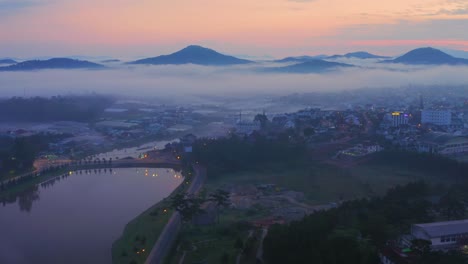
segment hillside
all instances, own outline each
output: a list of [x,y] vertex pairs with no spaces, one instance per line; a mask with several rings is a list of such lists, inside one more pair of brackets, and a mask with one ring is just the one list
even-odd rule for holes
[[155,57],[138,60],[136,61],[130,62],[127,64],[139,64],[162,65],[172,65],[191,64],[213,66],[220,66],[229,65],[244,64],[251,63],[251,61],[237,58],[232,56],[225,55],[217,52],[211,49],[205,48],[200,46],[192,45],[174,53],[167,55],[163,55]]
[[354,67],[353,65],[341,63],[325,61],[326,60],[312,60],[305,62],[296,64],[282,67],[268,68],[264,69],[264,71],[269,72],[292,73],[317,73],[334,70],[341,68],[347,67]]
[[363,51],[357,51],[359,52],[346,53],[348,54],[340,55],[335,55],[327,57],[327,59],[331,59],[348,58],[368,59],[387,59],[390,57],[376,55]]
[[393,60],[383,61],[386,63],[398,63],[414,65],[468,65],[468,59],[463,59],[454,57],[447,54],[437,49],[428,47],[426,48],[421,48],[413,50]]
[[0,71],[29,71],[33,70],[54,69],[95,69],[102,68],[105,66],[87,61],[84,61],[65,58],[54,58],[47,60],[31,60],[18,63],[10,66],[0,67]]

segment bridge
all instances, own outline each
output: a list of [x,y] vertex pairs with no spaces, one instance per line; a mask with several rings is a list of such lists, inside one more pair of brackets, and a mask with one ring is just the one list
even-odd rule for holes
[[105,168],[114,168],[137,167],[162,168],[168,168],[181,169],[182,165],[180,161],[169,153],[158,152],[158,155],[154,155],[149,158],[138,159],[128,158],[110,161],[99,161],[95,160],[91,161],[61,160],[50,161],[42,159],[36,160],[34,164],[35,170],[21,175],[16,176],[0,182],[0,186],[7,186],[17,183],[22,180],[26,180],[30,178],[40,177],[42,173],[48,172],[52,169],[61,169],[73,171],[78,170]]

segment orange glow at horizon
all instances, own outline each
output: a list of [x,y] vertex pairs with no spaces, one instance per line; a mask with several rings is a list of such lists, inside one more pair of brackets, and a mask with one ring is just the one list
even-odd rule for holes
[[[46,45],[50,43],[66,46],[110,46],[122,49],[144,46],[166,46],[203,43],[227,43],[244,47],[264,47],[274,52],[280,49],[312,46],[316,50],[331,46],[341,50],[358,47],[371,47],[394,46],[398,47],[433,44],[468,50],[468,33],[452,30],[448,25],[443,35],[428,34],[422,29],[419,38],[408,38],[405,26],[398,25],[403,21],[411,26],[424,28],[423,23],[431,22],[438,23],[468,23],[468,5],[461,1],[439,0],[400,0],[386,1],[364,0],[239,0],[235,1],[187,0],[172,1],[154,0],[104,0],[96,1],[88,0],[48,1],[44,0],[47,4],[32,6],[5,16],[0,16],[0,38],[3,43],[20,44],[33,42]],[[349,36],[344,33],[353,28],[354,35]]]

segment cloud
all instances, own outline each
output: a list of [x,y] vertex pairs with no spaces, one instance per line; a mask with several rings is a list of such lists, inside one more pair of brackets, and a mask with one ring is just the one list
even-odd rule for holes
[[114,94],[130,97],[165,99],[178,102],[193,103],[199,98],[208,96],[213,97],[258,96],[275,96],[288,95],[294,93],[344,91],[368,87],[377,88],[400,87],[410,85],[466,85],[468,78],[466,74],[468,67],[454,67],[450,66],[430,67],[411,67],[403,65],[382,65],[378,68],[356,68],[323,74],[256,74],[246,67],[222,68],[186,65],[184,66],[140,66],[94,71],[54,70],[48,71],[28,72],[0,73],[0,87],[2,87],[2,97],[21,96],[25,90],[27,96],[46,96],[89,93]]
[[452,10],[443,9],[439,10],[436,14],[437,15],[443,14],[450,15],[467,15],[468,13],[468,7],[464,7],[466,8],[450,9]]
[[[468,34],[466,30],[468,27],[468,19],[435,19],[437,20],[419,21],[402,20],[392,24],[362,24],[345,27],[343,27],[335,37],[329,38],[362,49],[370,48],[374,50],[384,51],[384,47],[389,50],[398,50],[400,46],[409,49],[424,46],[442,46],[447,48],[468,50]],[[405,52],[409,50],[401,50],[401,52]]]

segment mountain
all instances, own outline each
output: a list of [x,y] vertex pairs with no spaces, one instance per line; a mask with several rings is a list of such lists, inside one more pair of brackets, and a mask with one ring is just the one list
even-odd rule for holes
[[228,65],[245,64],[253,62],[251,61],[237,58],[232,56],[228,56],[217,52],[211,49],[205,48],[200,46],[192,45],[174,53],[168,55],[164,55],[156,57],[143,59],[131,62],[128,64],[140,64],[163,65],[170,65],[193,64],[211,66],[219,66]]
[[0,71],[26,71],[48,69],[97,69],[102,68],[105,66],[87,61],[83,61],[66,58],[53,58],[48,60],[31,60],[18,63],[10,66],[0,67]]
[[279,60],[275,60],[274,62],[281,63],[285,63],[294,62],[298,63],[299,62],[305,62],[313,60],[320,60],[327,57],[327,55],[319,55],[315,56],[305,56],[287,57]]
[[368,59],[387,59],[391,57],[389,57],[376,55],[363,51],[357,51],[359,52],[346,53],[348,54],[340,55],[335,55],[327,57],[327,59],[331,59],[348,58]]
[[0,59],[0,64],[16,64],[17,62],[11,59]]
[[386,63],[398,63],[414,65],[468,65],[468,59],[457,58],[449,55],[439,50],[429,47],[424,48],[419,48],[411,51],[393,60],[383,61]]
[[270,72],[293,73],[317,73],[329,71],[344,67],[354,67],[354,65],[347,64],[327,61],[323,60],[311,60],[305,62],[287,66],[281,67],[267,68],[263,71]]

